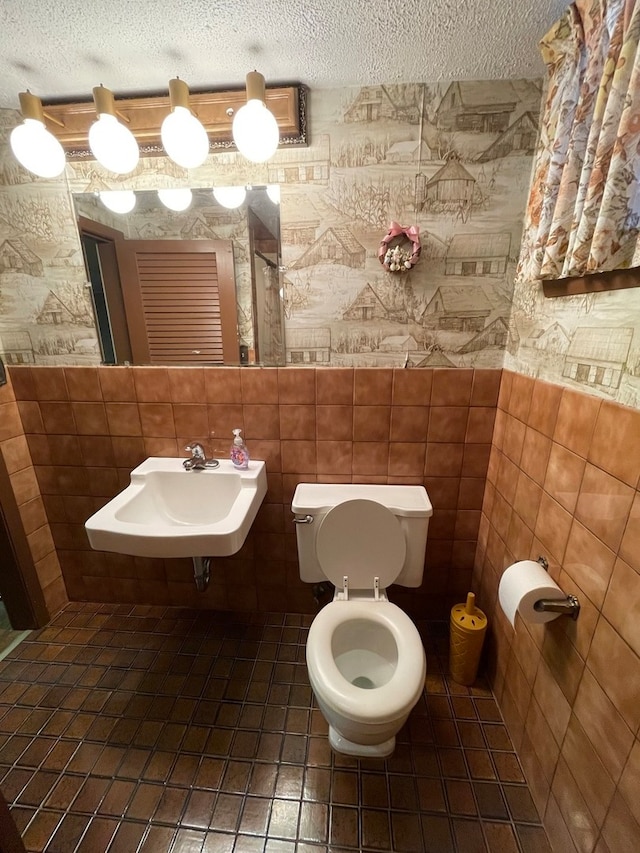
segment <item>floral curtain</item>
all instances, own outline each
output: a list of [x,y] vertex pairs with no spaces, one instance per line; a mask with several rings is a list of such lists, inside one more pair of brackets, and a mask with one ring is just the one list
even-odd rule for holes
[[541,135],[536,155],[525,222],[518,274],[519,280],[555,279],[640,265],[640,0],[576,0],[541,41],[541,51],[548,71],[548,83],[541,124]]

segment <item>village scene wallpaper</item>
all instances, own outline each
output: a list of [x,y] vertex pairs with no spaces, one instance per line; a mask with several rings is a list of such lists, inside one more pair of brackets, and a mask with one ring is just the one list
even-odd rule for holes
[[[534,79],[381,85],[309,92],[307,105],[310,145],[281,150],[266,164],[250,164],[233,152],[214,153],[201,168],[187,172],[163,157],[143,158],[133,174],[119,177],[108,174],[92,161],[69,164],[61,180],[34,179],[13,160],[6,138],[19,119],[13,111],[0,111],[0,352],[7,363],[74,364],[100,363],[101,355],[75,222],[73,195],[101,190],[248,184],[280,186],[280,294],[284,325],[284,362],[319,366],[508,367],[640,407],[640,289],[577,297],[545,300],[539,283],[515,281],[523,219],[537,138],[542,83]],[[419,262],[407,272],[387,272],[377,259],[380,242],[393,222],[420,228],[422,252]],[[234,241],[241,335],[250,336],[254,321],[242,254],[242,228],[227,214],[227,225],[209,219],[209,231],[229,234]],[[189,232],[195,213],[187,210],[175,224],[177,234]]]

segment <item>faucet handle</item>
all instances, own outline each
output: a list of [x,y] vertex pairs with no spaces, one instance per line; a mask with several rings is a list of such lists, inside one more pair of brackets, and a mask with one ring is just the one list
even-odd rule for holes
[[201,443],[193,441],[184,447],[185,451],[190,452],[193,458],[200,459],[205,459],[206,455],[203,447]]
[[215,468],[219,467],[219,461],[213,458],[207,459],[205,450],[202,444],[198,442],[193,441],[185,446],[185,450],[191,454],[191,457],[183,460],[183,467],[188,470],[201,470],[205,468]]

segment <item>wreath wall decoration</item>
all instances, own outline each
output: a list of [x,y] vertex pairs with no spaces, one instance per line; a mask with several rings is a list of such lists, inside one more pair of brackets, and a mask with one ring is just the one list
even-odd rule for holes
[[380,262],[386,270],[395,273],[404,273],[408,271],[418,262],[421,251],[421,246],[419,234],[419,226],[415,225],[409,226],[403,226],[394,221],[390,225],[388,232],[382,240],[379,247],[378,256]]

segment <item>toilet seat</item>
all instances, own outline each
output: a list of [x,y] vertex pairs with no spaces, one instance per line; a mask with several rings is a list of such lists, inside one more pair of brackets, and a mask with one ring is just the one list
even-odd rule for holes
[[[396,719],[402,709],[412,709],[423,690],[426,671],[425,654],[419,634],[413,622],[398,606],[386,600],[372,601],[332,601],[318,613],[311,626],[306,647],[308,669],[312,685],[337,712],[357,722],[368,723],[383,723]],[[363,689],[352,684],[342,675],[335,662],[332,645],[334,631],[345,622],[358,619],[376,623],[390,631],[397,646],[397,660],[394,673],[386,684],[372,689]]]
[[328,511],[320,523],[316,536],[316,550],[318,562],[325,576],[339,589],[343,587],[343,580],[346,575],[351,589],[374,589],[376,577],[380,588],[384,589],[395,581],[403,567],[406,556],[406,540],[397,518],[386,506],[368,499],[355,499],[339,503]]

